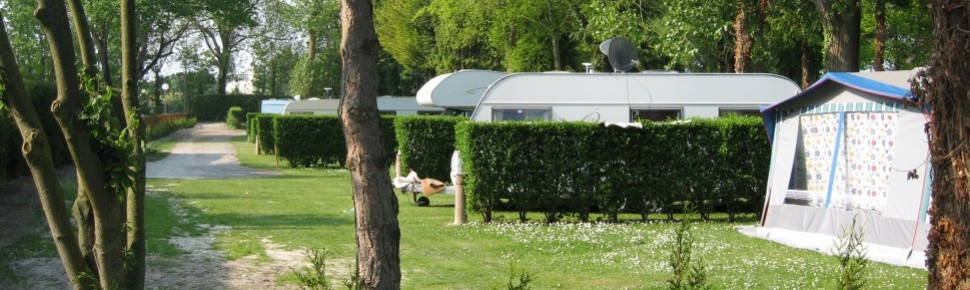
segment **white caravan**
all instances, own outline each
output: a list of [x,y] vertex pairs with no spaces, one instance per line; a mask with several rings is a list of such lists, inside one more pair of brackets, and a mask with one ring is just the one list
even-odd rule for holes
[[771,74],[696,73],[574,73],[548,72],[544,73],[518,73],[508,75],[497,80],[488,87],[470,119],[478,121],[528,120],[553,120],[628,123],[640,119],[659,120],[699,117],[717,117],[731,114],[758,115],[760,107],[776,103],[798,94],[801,90],[794,82],[782,76]]
[[419,90],[416,97],[419,104],[430,107],[438,107],[461,112],[469,112],[473,111],[481,99],[486,90],[493,82],[509,74],[503,72],[484,70],[460,70],[460,71],[440,75],[433,78],[423,85]]
[[294,100],[288,99],[267,99],[261,101],[260,112],[267,114],[282,114],[287,104]]
[[[378,109],[382,115],[410,115],[439,114],[445,110],[440,108],[419,106],[414,97],[395,97],[383,96],[377,98]],[[340,99],[310,99],[308,100],[296,100],[288,103],[283,110],[283,114],[303,114],[326,115],[337,115],[339,110]]]

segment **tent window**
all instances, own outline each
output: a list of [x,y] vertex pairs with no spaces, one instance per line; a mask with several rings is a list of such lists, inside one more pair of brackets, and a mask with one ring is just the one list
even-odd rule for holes
[[380,116],[381,115],[392,116],[397,115],[397,112],[392,110],[383,110],[379,111]]
[[632,109],[631,112],[631,120],[641,120],[660,121],[664,121],[677,119],[681,118],[681,109]]
[[492,121],[524,121],[545,120],[549,120],[550,113],[550,109],[492,109]]
[[848,112],[803,115],[799,117],[799,131],[789,184],[789,189],[784,203],[838,209],[849,211],[881,214],[885,207],[892,167],[898,115],[892,112]]

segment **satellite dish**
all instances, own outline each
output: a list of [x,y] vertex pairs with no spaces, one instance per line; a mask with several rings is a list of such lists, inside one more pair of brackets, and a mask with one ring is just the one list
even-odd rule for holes
[[625,72],[634,68],[638,61],[637,51],[635,46],[627,39],[620,37],[615,37],[602,42],[599,47],[601,52],[608,56],[609,61],[615,72]]

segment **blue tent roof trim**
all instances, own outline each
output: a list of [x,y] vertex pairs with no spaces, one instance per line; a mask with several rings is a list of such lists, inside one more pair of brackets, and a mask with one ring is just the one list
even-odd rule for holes
[[840,72],[831,72],[826,74],[804,91],[790,98],[767,107],[761,109],[761,114],[769,134],[769,139],[773,135],[774,127],[777,116],[775,111],[783,105],[811,94],[827,83],[834,82],[854,90],[860,91],[890,99],[899,102],[911,102],[913,98],[912,92],[908,89],[866,78],[852,73]]

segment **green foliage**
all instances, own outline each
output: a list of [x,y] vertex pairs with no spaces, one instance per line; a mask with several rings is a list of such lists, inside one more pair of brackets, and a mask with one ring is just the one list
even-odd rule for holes
[[146,129],[146,141],[150,141],[159,139],[181,129],[190,128],[194,127],[198,121],[194,118],[190,118],[185,114],[161,114],[163,115],[146,116],[144,120]]
[[450,180],[450,161],[455,148],[455,124],[467,119],[460,117],[436,116],[401,116],[395,118],[394,127],[398,146],[397,150],[400,155],[402,170],[413,169],[423,178],[432,178],[445,181]]
[[707,280],[707,269],[702,260],[694,256],[695,235],[692,231],[690,220],[685,218],[674,232],[674,239],[667,246],[670,254],[667,263],[672,271],[672,276],[667,279],[668,285],[667,289],[676,290],[712,289]]
[[337,163],[342,165],[347,155],[341,120],[336,116],[327,116],[284,115],[273,118],[273,137],[277,156],[287,160],[292,167],[311,167]]
[[466,185],[465,190],[471,210],[481,213],[486,221],[491,221],[492,210],[510,209],[518,212],[520,220],[525,220],[527,211],[542,211],[550,223],[567,214],[573,214],[586,221],[595,208],[612,221],[622,212],[640,213],[644,218],[658,207],[665,209],[670,220],[675,204],[693,204],[705,220],[714,209],[732,204],[733,213],[759,211],[764,180],[761,174],[767,173],[769,145],[765,141],[764,127],[754,117],[710,120],[696,119],[685,122],[663,123],[644,123],[644,129],[609,127],[588,123],[545,122],[527,123],[519,122],[459,123],[456,130],[456,146],[461,153]]
[[526,290],[531,289],[530,284],[532,281],[532,275],[524,270],[516,272],[515,262],[510,262],[509,267],[509,278],[507,286],[507,290]]
[[[343,165],[347,155],[346,145],[341,121],[337,116],[329,115],[280,115],[266,119],[262,115],[257,117],[261,126],[267,120],[271,120],[271,128],[266,131],[261,127],[259,134],[262,148],[264,132],[272,132],[272,140],[278,157],[286,159],[291,167],[309,167],[324,166],[336,164]],[[387,161],[394,161],[390,158],[393,154],[396,145],[393,129],[393,117],[381,116],[381,123],[382,133],[385,149],[385,156]],[[384,166],[390,166],[391,162],[386,162]]]
[[245,112],[258,112],[260,109],[260,101],[267,99],[278,98],[284,98],[280,96],[254,95],[201,95],[193,96],[188,99],[188,113],[194,116],[200,121],[224,121],[227,116],[227,111],[232,107],[239,107]]
[[274,130],[273,119],[280,115],[270,114],[260,114],[255,116],[254,128],[256,129],[255,134],[257,140],[256,141],[258,145],[258,152],[265,154],[275,152],[274,145],[275,147],[274,137],[275,135]]
[[246,123],[247,137],[247,141],[251,143],[255,142],[257,134],[256,133],[258,128],[256,124],[256,117],[262,113],[252,112],[247,112],[245,121]]
[[850,290],[865,289],[865,286],[868,281],[866,277],[866,270],[870,263],[867,257],[867,248],[863,245],[864,237],[864,227],[859,227],[855,218],[853,218],[852,223],[843,229],[843,233],[835,245],[832,253],[837,259],[840,267],[836,277],[835,288],[841,290]]
[[229,109],[226,117],[226,121],[227,125],[230,129],[234,129],[245,128],[243,121],[245,121],[244,116],[245,113],[242,108],[238,107],[239,106],[234,106]]
[[310,266],[305,266],[300,270],[292,272],[297,276],[297,281],[301,289],[322,290],[332,289],[331,282],[327,276],[326,269],[326,259],[327,251],[318,249],[314,250],[305,249],[304,255],[310,263]]
[[[135,177],[134,166],[138,160],[134,155],[136,143],[134,137],[129,135],[130,131],[122,127],[123,122],[118,117],[113,115],[112,90],[108,89],[104,94],[89,96],[78,119],[86,123],[91,130],[91,144],[97,153],[108,181],[108,189],[115,194],[119,202],[124,200],[127,189],[134,185]],[[132,115],[129,120],[137,128],[139,120],[139,115]],[[88,86],[88,92],[92,91],[90,80],[85,82]]]

